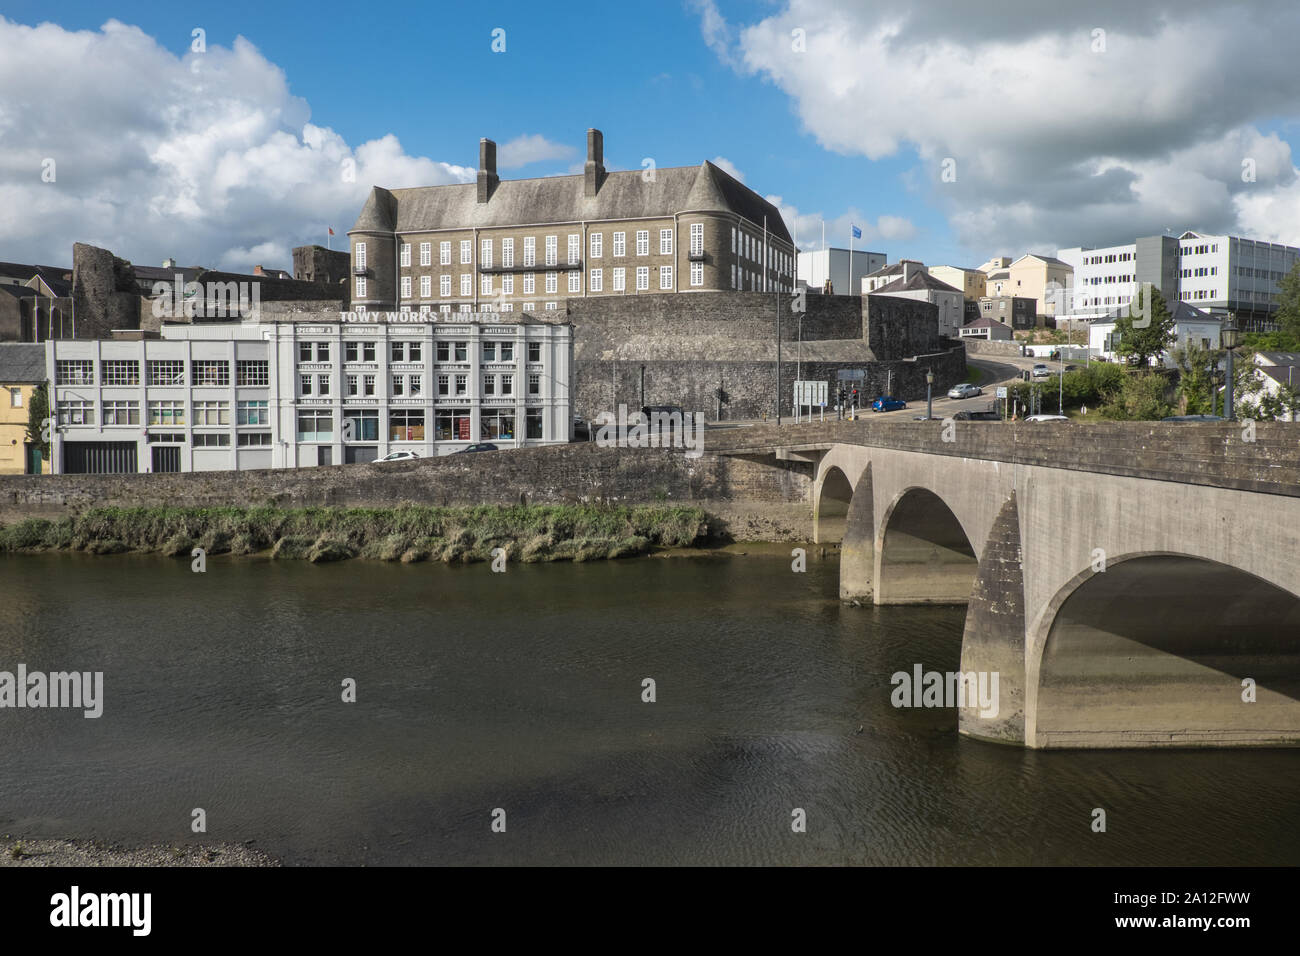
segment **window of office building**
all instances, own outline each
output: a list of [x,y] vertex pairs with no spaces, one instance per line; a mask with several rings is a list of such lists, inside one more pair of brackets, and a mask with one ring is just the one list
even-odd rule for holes
[[192,447],[228,447],[230,444],[230,435],[226,432],[220,433],[195,433],[192,437]]
[[502,250],[502,256],[501,265],[505,268],[512,268],[514,265],[514,238],[503,238],[501,242]]
[[503,396],[509,396],[514,394],[513,389],[513,383],[514,375],[510,373],[501,374],[500,381],[501,388],[500,393]]
[[270,432],[242,432],[237,435],[237,447],[268,447],[272,444]]
[[638,230],[636,233],[636,254],[640,256],[649,254],[649,230]]
[[466,395],[468,390],[467,385],[468,377],[464,374],[457,374],[454,379],[455,391],[455,395]]
[[236,364],[238,386],[265,386],[269,384],[269,360],[239,360]]
[[365,242],[355,242],[355,264],[357,268],[362,269],[367,268],[367,248]]
[[268,402],[264,400],[252,400],[250,401],[238,401],[237,406],[236,424],[241,426],[256,425],[270,425]]
[[183,402],[177,401],[149,401],[149,419],[148,424],[152,426],[180,426],[186,423],[185,407]]
[[541,409],[536,409],[530,408],[526,410],[526,433],[525,437],[528,439],[543,439],[543,414]]
[[580,234],[570,234],[568,237],[568,264],[577,264],[580,257]]
[[330,377],[327,375],[317,375],[317,396],[326,397],[330,395]]
[[411,243],[402,243],[400,249],[400,267],[410,267],[411,263]]
[[332,441],[333,429],[333,414],[330,410],[310,409],[298,411],[297,418],[297,441]]
[[515,416],[513,409],[499,409],[485,408],[480,411],[480,440],[513,440],[515,436],[514,432]]
[[472,240],[460,240],[460,264],[470,264],[472,261]]
[[648,290],[649,286],[649,268],[644,266],[636,268],[636,290]]
[[509,274],[501,276],[501,291],[503,295],[512,295],[514,292],[514,276]]
[[[523,277],[523,295],[531,295],[535,294],[535,273],[525,273]],[[525,308],[529,308],[529,304],[525,302]]]
[[135,360],[104,360],[101,364],[101,383],[106,386],[113,385],[139,385],[139,362]]
[[492,268],[493,263],[493,240],[490,238],[485,238],[481,240],[480,261],[480,267]]
[[690,225],[690,255],[699,255],[703,254],[703,223],[695,223]]
[[444,373],[437,376],[437,392],[438,396],[448,396],[450,393],[450,377]]
[[556,265],[557,261],[558,236],[554,235],[545,236],[545,264],[549,266]]
[[593,269],[590,273],[590,291],[596,292],[603,291],[603,278],[601,269]]
[[356,294],[358,298],[365,298],[367,295],[367,281],[366,277],[360,276],[356,278]]
[[58,360],[56,369],[58,385],[94,385],[94,364],[92,360]]
[[400,286],[400,296],[405,299],[412,296],[413,285],[411,276],[402,276]]
[[421,242],[419,248],[419,262],[420,266],[426,267],[431,265],[431,242]]
[[535,265],[536,261],[535,248],[536,242],[535,237],[524,237],[524,258],[523,265],[526,267],[531,267]]
[[613,256],[618,257],[626,255],[626,232],[615,232],[613,235]]
[[363,396],[374,396],[376,387],[376,376],[373,374],[367,374],[362,376],[362,392]]
[[149,360],[147,364],[148,384],[156,386],[164,385],[169,386],[185,385],[184,360]]
[[344,441],[377,441],[379,436],[379,417],[377,409],[349,410],[345,409],[343,413],[343,424],[342,437]]
[[399,374],[394,374],[391,377],[390,395],[401,397],[404,393],[404,376]]
[[[441,241],[439,245],[439,259],[440,265],[451,265],[451,245],[450,241]],[[422,260],[422,264],[430,264],[423,262]]]
[[485,396],[491,396],[495,395],[496,376],[490,373],[482,375],[482,394]]
[[671,254],[673,251],[673,229],[660,229],[660,254]]
[[496,342],[492,340],[484,340],[481,345],[482,357],[482,361],[487,362],[496,362]]
[[552,294],[558,291],[558,274],[554,272],[548,272],[545,276],[545,293]]
[[[444,274],[440,276],[440,296],[447,297],[451,295],[452,290],[451,275]],[[429,277],[423,277],[421,287],[422,295],[427,295],[426,290],[426,281]]]
[[568,273],[568,290],[571,294],[581,292],[581,273],[575,270]]
[[460,276],[460,296],[469,296],[473,294],[472,285],[472,275],[467,273]]
[[355,374],[347,374],[345,377],[345,396],[350,397],[358,395],[359,391],[359,377]]
[[192,365],[192,377],[194,386],[229,386],[229,363],[224,360],[195,360]]
[[139,425],[139,401],[129,401],[107,400],[103,404],[103,426]]
[[671,290],[673,287],[673,266],[664,265],[660,267],[660,290]]
[[484,296],[491,296],[493,291],[492,280],[492,275],[482,275],[480,293]]
[[541,342],[530,342],[527,346],[527,361],[531,363],[536,363],[541,361]]
[[703,286],[703,263],[699,262],[692,262],[690,266],[690,284],[693,286]]
[[229,403],[218,401],[197,401],[193,403],[194,421],[195,426],[229,425]]
[[528,376],[528,395],[539,395],[541,390],[540,386],[541,382],[541,376],[537,373],[530,373]]
[[425,414],[423,409],[402,407],[389,409],[389,441],[423,441],[425,437]]
[[618,292],[625,291],[626,285],[625,268],[621,267],[617,267],[613,269],[613,283],[612,287],[613,291]]
[[590,258],[601,258],[603,251],[603,233],[592,233],[590,236]]
[[453,354],[455,362],[468,362],[468,351],[469,345],[468,341],[456,341],[454,344]]
[[470,409],[466,408],[438,408],[435,412],[435,430],[434,439],[440,441],[472,441]]

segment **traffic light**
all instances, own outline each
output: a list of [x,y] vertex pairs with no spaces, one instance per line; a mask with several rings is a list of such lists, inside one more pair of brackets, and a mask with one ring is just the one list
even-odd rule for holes
[[852,391],[852,403],[855,408],[857,408],[859,404],[858,398],[859,394],[858,390],[855,386]]

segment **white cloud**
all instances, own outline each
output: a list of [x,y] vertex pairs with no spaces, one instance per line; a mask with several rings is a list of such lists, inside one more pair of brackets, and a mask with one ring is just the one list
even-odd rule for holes
[[[1297,174],[1288,143],[1259,129],[1261,123],[1298,114],[1300,72],[1294,69],[1294,38],[1300,31],[1300,7],[1291,0],[1258,0],[1247,18],[1231,0],[1099,0],[1085,5],[1045,6],[1037,0],[1001,0],[973,5],[947,0],[923,5],[848,5],[832,0],[786,0],[779,11],[740,28],[727,24],[711,1],[697,3],[704,37],[725,64],[769,80],[786,93],[805,128],[826,148],[871,159],[915,153],[919,166],[905,179],[948,214],[957,237],[972,253],[1112,242],[1162,232],[1165,227],[1294,235],[1296,221],[1279,219],[1296,209]],[[1257,158],[1258,182],[1241,182],[1241,160]],[[902,238],[907,228],[878,221],[878,235]],[[792,49],[791,30],[806,30],[806,53]],[[955,160],[956,182],[942,180],[943,162]],[[1095,51],[1094,29],[1105,29],[1105,52]]]
[[[891,215],[880,215],[874,222],[857,208],[851,208],[837,216],[827,218],[821,213],[802,213],[778,195],[767,195],[766,199],[778,208],[786,225],[797,241],[799,249],[808,251],[822,248],[823,225],[826,247],[849,247],[852,228],[855,224],[862,232],[861,238],[851,240],[855,249],[867,249],[869,244],[881,245],[886,242],[903,242],[914,238],[919,234],[917,228],[908,218]],[[902,253],[898,248],[876,248],[870,251],[884,252],[893,260]]]
[[498,147],[498,169],[511,169],[546,160],[568,160],[577,155],[577,149],[573,146],[550,141],[540,134],[520,136]]
[[745,175],[731,161],[724,157],[720,156],[716,156],[710,161],[716,166],[720,168],[739,181],[745,183]]
[[[69,31],[52,24],[29,27],[0,19],[0,260],[69,264],[74,240],[104,246],[131,260],[152,265],[171,255],[180,261],[246,271],[256,264],[288,269],[292,246],[324,241],[328,225],[336,230],[335,246],[340,248],[372,184],[397,187],[471,181],[476,170],[407,154],[392,134],[352,147],[330,128],[311,123],[307,102],[290,94],[285,74],[242,37],[227,48],[209,44],[206,53],[176,57],[140,29],[111,20],[97,31]],[[42,159],[55,161],[55,182],[41,181]]]

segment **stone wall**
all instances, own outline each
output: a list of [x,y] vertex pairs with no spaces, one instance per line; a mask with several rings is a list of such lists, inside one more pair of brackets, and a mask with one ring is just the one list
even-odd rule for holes
[[73,300],[76,322],[76,339],[108,338],[112,329],[140,329],[141,314],[140,298],[135,275],[130,263],[113,255],[110,251],[81,243],[73,243]]
[[971,354],[980,355],[1011,356],[1017,357],[1021,356],[1022,352],[1020,343],[1013,341],[992,341],[981,339],[967,338],[962,340],[967,352]]

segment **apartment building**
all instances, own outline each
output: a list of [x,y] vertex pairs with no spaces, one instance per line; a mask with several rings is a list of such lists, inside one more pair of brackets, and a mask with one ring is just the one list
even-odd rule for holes
[[915,274],[923,274],[928,272],[924,263],[918,260],[906,259],[901,259],[897,262],[880,268],[862,278],[859,286],[860,294],[870,294],[899,279],[908,280]]
[[160,472],[284,468],[372,461],[394,451],[410,451],[424,458],[451,453],[483,440],[504,449],[567,442],[571,434],[572,326],[519,318],[504,324],[496,313],[443,317],[410,315],[412,322],[307,321],[209,326],[165,325],[162,339],[47,341],[45,371],[54,385],[55,419],[52,453],[56,471],[65,473]]
[[38,344],[12,343],[0,343],[0,474],[34,474],[49,473],[48,463],[43,462],[39,444],[29,441],[28,428],[33,391],[46,380],[44,347]]
[[521,180],[501,180],[496,171],[496,143],[481,139],[477,183],[388,190],[375,186],[350,233],[354,309],[359,312],[398,308],[427,312],[561,311],[565,298],[685,293],[700,291],[791,291],[795,282],[796,252],[777,208],[714,164],[608,172],[603,163],[603,133],[589,129],[584,174]]
[[828,249],[799,252],[797,256],[797,272],[798,282],[813,292],[826,292],[828,287],[833,294],[851,295],[861,288],[862,279],[887,265],[886,254],[864,250],[837,248]]
[[1037,301],[1027,297],[1005,296],[983,296],[978,301],[979,317],[996,321],[1016,331],[1033,329],[1046,324],[1046,319],[1040,323],[1037,311]]
[[1069,312],[1072,318],[1103,319],[1114,310],[1131,304],[1141,284],[1149,282],[1161,290],[1171,308],[1180,301],[1217,315],[1235,314],[1239,326],[1247,331],[1272,329],[1280,281],[1300,258],[1300,248],[1227,235],[1212,235],[1189,231],[1177,236],[1144,237],[1128,244],[1097,249],[1085,247],[1058,250],[1058,257],[1074,265],[1075,272]]
[[979,298],[986,294],[987,275],[979,269],[958,267],[946,265],[928,267],[930,275],[942,282],[961,291],[967,302],[978,302]]

